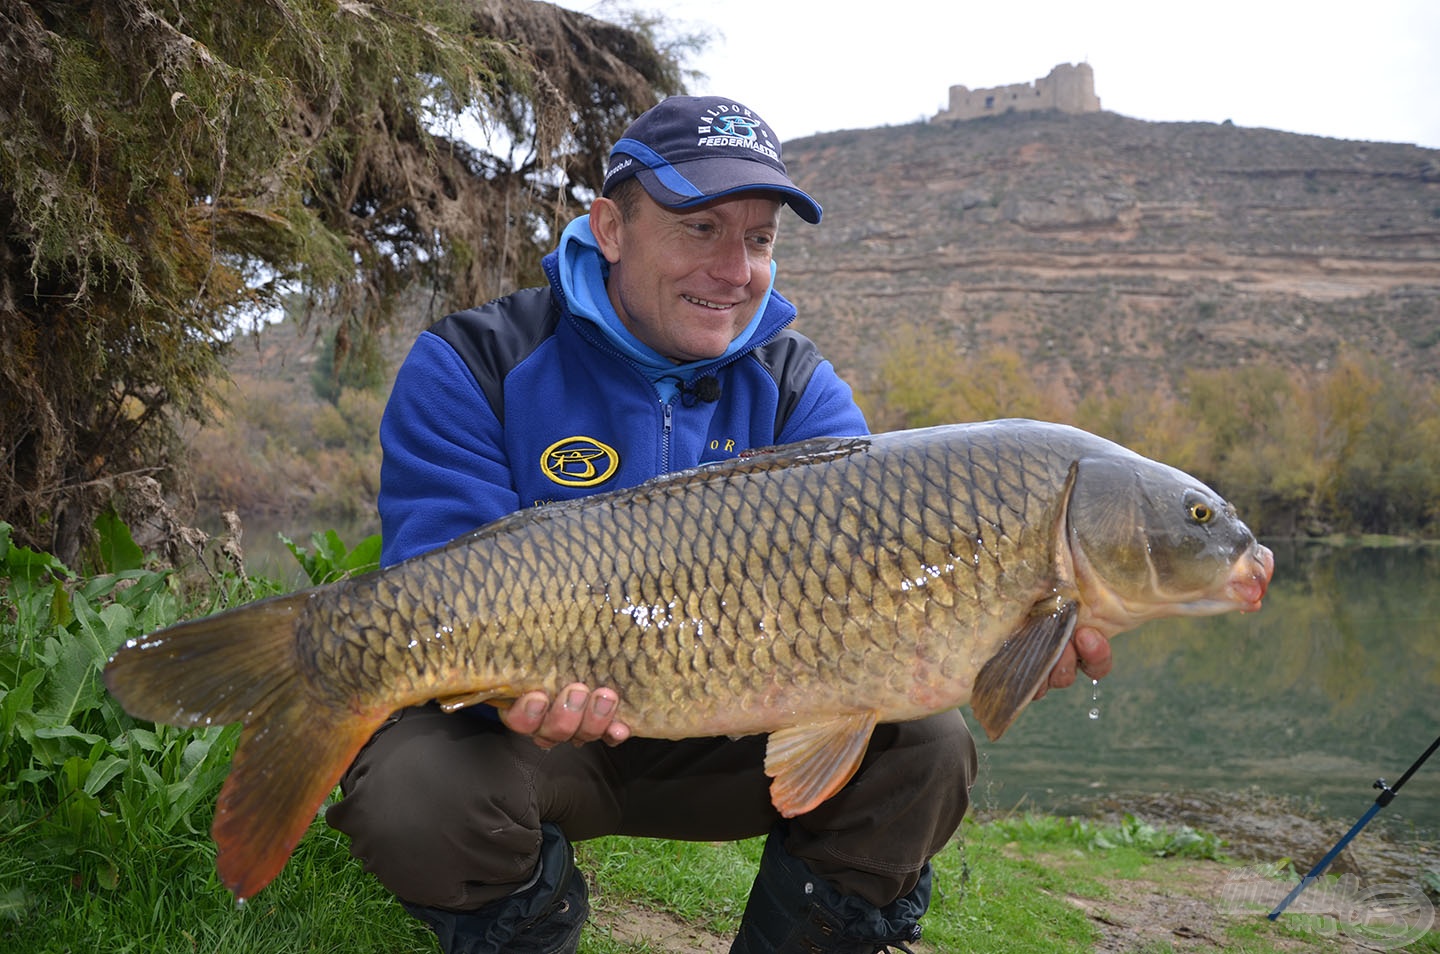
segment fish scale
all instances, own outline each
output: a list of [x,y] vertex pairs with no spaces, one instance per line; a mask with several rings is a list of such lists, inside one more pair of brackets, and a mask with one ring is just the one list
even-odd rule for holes
[[[808,706],[817,711],[854,699],[894,692],[876,654],[903,665],[904,646],[937,645],[934,630],[969,623],[984,605],[1014,609],[1043,587],[1048,566],[1011,560],[1011,572],[1001,573],[1009,552],[1032,545],[1024,532],[1013,539],[982,516],[1018,505],[1022,527],[1044,536],[1043,521],[1025,520],[1037,500],[1054,501],[1065,473],[1000,466],[993,454],[972,454],[968,471],[917,439],[918,453],[882,453],[846,440],[776,457],[756,458],[717,481],[702,471],[660,481],[604,508],[586,501],[557,507],[540,517],[523,514],[457,542],[436,558],[410,562],[370,588],[338,588],[311,603],[308,638],[322,644],[332,679],[390,694],[401,684],[426,697],[456,694],[455,673],[484,673],[516,694],[535,688],[555,693],[571,681],[624,686],[622,718],[640,735],[681,739],[724,717],[712,731],[760,731],[803,669]],[[691,639],[689,653],[718,654],[729,678],[672,690],[675,677],[712,668],[681,662],[678,635],[703,625],[710,630],[702,650]],[[812,567],[824,567],[829,583],[819,604],[803,595],[799,584]],[[813,467],[824,467],[827,492],[845,503],[836,513],[815,506]],[[903,586],[917,577],[925,544],[945,559],[923,565],[947,567],[923,587]],[[784,657],[763,648],[741,653],[760,633],[788,640]],[[409,633],[420,656],[382,652],[398,633]],[[386,626],[353,627],[367,605],[383,607]],[[488,613],[445,613],[433,607],[489,606]],[[376,676],[364,663],[383,657],[393,670]],[[961,617],[926,609],[932,604],[965,610]],[[960,645],[968,660],[989,648]],[[980,554],[967,551],[976,534],[983,542]],[[706,595],[721,592],[719,615]]]
[[615,688],[631,734],[659,738],[769,733],[766,768],[776,809],[789,817],[809,811],[840,788],[855,771],[876,722],[918,718],[968,702],[987,734],[997,738],[1032,698],[1079,624],[1110,635],[1160,616],[1258,609],[1274,560],[1215,492],[1189,476],[1075,428],[1032,421],[1003,421],[804,442],[652,480],[637,487],[512,514],[430,553],[370,574],[177,625],[123,646],[106,668],[106,684],[132,715],[180,724],[242,721],[244,728],[212,827],[222,880],[243,898],[271,880],[356,752],[393,711],[436,699],[447,708],[509,700],[536,688],[553,696],[572,682]]

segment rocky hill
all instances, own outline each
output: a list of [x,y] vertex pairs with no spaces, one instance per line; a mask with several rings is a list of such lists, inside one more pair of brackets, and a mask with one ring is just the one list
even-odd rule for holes
[[928,324],[964,354],[1002,344],[1021,354],[1074,397],[1098,386],[1173,386],[1185,368],[1234,366],[1265,357],[1299,368],[1323,368],[1346,343],[1440,381],[1440,151],[1406,145],[1348,141],[1215,124],[1144,122],[1112,114],[1031,113],[944,124],[920,124],[825,134],[785,143],[785,157],[794,179],[822,202],[826,217],[818,228],[787,220],[781,239],[779,288],[800,307],[800,324],[859,387],[872,386],[888,330]]

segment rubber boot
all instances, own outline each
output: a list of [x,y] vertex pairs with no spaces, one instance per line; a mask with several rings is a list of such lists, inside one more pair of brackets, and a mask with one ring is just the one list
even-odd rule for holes
[[919,919],[928,908],[931,890],[931,869],[927,863],[913,891],[880,909],[862,899],[842,894],[826,881],[814,875],[805,864],[784,850],[783,830],[777,829],[770,834],[731,954],[877,954],[888,950],[910,951],[906,944],[921,938]]
[[543,823],[540,861],[532,880],[517,891],[471,912],[456,912],[401,902],[409,913],[426,923],[436,935],[443,954],[576,954],[581,930],[588,916],[588,892],[583,874],[575,868],[572,847],[557,826]]

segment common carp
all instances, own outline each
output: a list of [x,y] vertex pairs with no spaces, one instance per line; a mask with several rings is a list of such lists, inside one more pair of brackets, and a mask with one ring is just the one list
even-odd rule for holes
[[126,643],[106,665],[106,685],[132,716],[177,725],[245,723],[213,824],[221,880],[242,899],[272,880],[359,749],[392,712],[434,699],[452,708],[580,683],[615,688],[632,735],[662,738],[769,733],[766,763],[774,806],[785,816],[802,815],[851,778],[876,723],[920,718],[968,702],[989,737],[997,739],[1036,693],[1078,625],[1110,635],[1158,617],[1257,610],[1273,573],[1273,558],[1221,497],[1193,477],[1079,429],[1032,421],[1011,420],[802,442],[660,477],[632,488],[517,512],[428,553],[378,571],[183,623]]

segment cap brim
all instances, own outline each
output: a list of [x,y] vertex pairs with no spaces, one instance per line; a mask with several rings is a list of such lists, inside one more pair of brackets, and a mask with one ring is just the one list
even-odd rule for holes
[[763,163],[740,158],[708,157],[669,165],[661,176],[654,169],[642,167],[636,174],[649,195],[659,203],[670,208],[686,208],[726,196],[747,192],[773,192],[807,223],[818,224],[823,214],[821,206],[783,174]]

